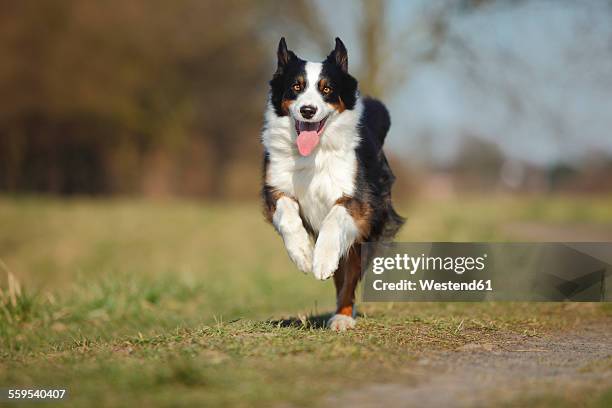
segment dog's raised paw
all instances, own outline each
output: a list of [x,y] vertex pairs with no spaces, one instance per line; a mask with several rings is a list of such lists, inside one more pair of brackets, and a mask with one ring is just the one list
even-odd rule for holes
[[310,273],[312,270],[312,255],[314,250],[312,244],[308,238],[305,230],[303,234],[298,234],[287,236],[285,239],[285,247],[289,256],[295,265],[301,271],[305,273]]
[[315,277],[320,280],[325,280],[333,276],[334,273],[338,267],[340,258],[339,246],[337,240],[334,240],[330,234],[321,234],[317,242],[314,250],[312,270]]
[[315,253],[312,270],[316,279],[323,280],[329,279],[334,273],[338,267],[338,261],[331,258],[325,258],[317,257]]
[[295,238],[286,242],[286,248],[290,258],[295,264],[303,273],[308,273],[312,271],[313,246],[310,241],[306,238],[301,238],[295,239]]
[[336,314],[330,318],[327,323],[328,328],[334,331],[345,331],[354,328],[356,324],[356,320],[353,317],[341,314]]

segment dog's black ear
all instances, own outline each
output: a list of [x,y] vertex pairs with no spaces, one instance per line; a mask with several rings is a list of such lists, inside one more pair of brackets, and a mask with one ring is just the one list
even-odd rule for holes
[[335,42],[335,49],[331,52],[327,58],[332,61],[336,63],[338,66],[344,73],[348,73],[348,57],[347,50],[344,44],[340,38],[336,37]]
[[295,54],[291,51],[287,49],[286,41],[284,37],[282,37],[279,43],[277,53],[278,61],[278,65],[277,67],[279,71],[288,64],[291,59],[295,58]]

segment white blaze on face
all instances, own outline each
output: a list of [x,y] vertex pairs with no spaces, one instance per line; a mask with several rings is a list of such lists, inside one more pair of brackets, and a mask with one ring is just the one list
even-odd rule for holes
[[[291,104],[290,111],[292,116],[295,121],[295,126],[297,134],[296,142],[299,153],[303,156],[309,156],[316,148],[319,143],[322,132],[323,133],[326,120],[333,110],[324,100],[322,95],[319,91],[319,84],[322,67],[322,63],[317,63],[307,62],[305,66],[306,80],[306,87],[293,104]],[[313,116],[309,118],[304,117],[301,110],[307,106],[316,110]]]
[[[293,118],[299,121],[310,122],[319,122],[329,115],[333,109],[323,100],[322,94],[319,92],[318,85],[322,68],[322,63],[307,62],[305,66],[306,76],[306,89],[302,92],[291,106],[290,110]],[[301,115],[300,110],[303,106],[312,106],[316,108],[316,113],[312,118],[306,119]]]

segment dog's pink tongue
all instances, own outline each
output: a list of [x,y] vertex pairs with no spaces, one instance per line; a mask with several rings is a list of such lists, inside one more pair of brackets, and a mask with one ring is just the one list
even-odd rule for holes
[[307,156],[310,155],[319,142],[319,136],[317,131],[311,130],[307,130],[309,131],[304,130],[299,132],[297,139],[297,144],[299,153],[303,156]]

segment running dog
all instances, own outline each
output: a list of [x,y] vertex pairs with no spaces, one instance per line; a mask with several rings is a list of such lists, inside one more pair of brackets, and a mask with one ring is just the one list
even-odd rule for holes
[[286,41],[282,37],[277,50],[277,68],[271,80],[262,138],[264,149],[263,184],[262,192],[265,216],[281,236],[290,258],[301,271],[313,274],[317,279],[324,280],[333,276],[336,289],[337,303],[336,313],[327,323],[331,329],[340,331],[355,327],[355,290],[361,277],[361,254],[360,243],[391,240],[405,221],[392,207],[391,190],[394,178],[382,148],[390,123],[389,113],[380,101],[360,95],[357,80],[349,74],[347,50],[341,39],[336,38],[334,49],[323,62],[311,62],[303,60],[287,48]]

